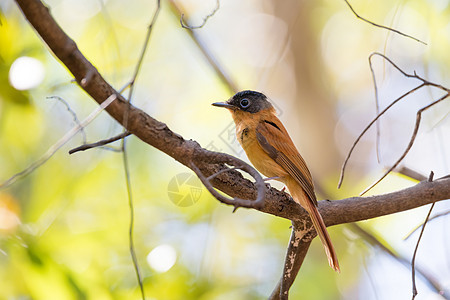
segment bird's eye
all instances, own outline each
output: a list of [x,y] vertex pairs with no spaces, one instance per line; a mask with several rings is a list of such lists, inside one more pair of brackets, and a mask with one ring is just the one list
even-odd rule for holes
[[250,105],[250,101],[247,99],[245,98],[240,101],[240,105],[242,108],[246,108]]

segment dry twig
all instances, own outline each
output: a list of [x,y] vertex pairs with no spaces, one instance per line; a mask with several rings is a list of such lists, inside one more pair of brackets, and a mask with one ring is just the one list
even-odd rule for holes
[[354,15],[359,19],[376,27],[388,30],[403,36],[414,40],[425,45],[427,45],[428,44],[414,37],[404,33],[398,30],[382,25],[375,23],[367,19],[360,16],[353,8],[348,1],[349,0],[344,0]]
[[[49,96],[51,97],[47,97],[47,99],[55,99],[62,103],[66,107],[67,111],[71,114],[74,122],[77,126],[81,126],[80,123],[80,122],[76,114],[72,109],[68,103],[62,97],[56,96]],[[84,145],[86,142],[86,134],[83,127],[81,127],[80,132],[82,135],[82,139]]]
[[[414,300],[418,293],[417,291],[415,275],[416,267],[415,269],[416,257],[419,245],[425,229],[425,227],[430,217],[432,211],[434,207],[435,203],[432,203],[432,204],[426,217],[424,222],[420,233],[415,247],[411,263],[412,271],[411,270],[412,276],[412,300]],[[430,174],[428,181],[430,182],[433,181],[434,174],[433,170]]]
[[427,180],[427,177],[420,173],[405,166],[403,166],[396,169],[397,174],[398,173],[406,176],[417,181],[420,181]]
[[[450,214],[450,210],[445,211],[440,213],[438,213],[428,218],[428,223],[438,218],[449,215]],[[410,238],[413,234],[423,226],[424,226],[425,222],[422,222],[422,223],[416,226],[404,239],[406,240]]]
[[[134,244],[134,204],[131,183],[131,178],[129,170],[129,166],[127,152],[126,141],[123,137],[121,146],[123,163],[124,169],[128,201],[130,217],[128,232],[130,256],[131,255],[133,265],[141,293],[142,300],[145,300],[145,293],[142,276],[140,270]],[[139,74],[150,40],[153,29],[159,15],[161,7],[160,0],[156,0],[156,8],[150,23],[148,27],[142,50],[137,63],[135,69],[131,82],[127,102],[131,103],[136,80]],[[124,112],[123,121],[123,130],[122,135],[126,136],[130,134],[127,128],[130,109],[128,105],[127,108]]]
[[[383,110],[368,124],[357,138],[349,151],[342,167],[338,188],[341,187],[344,177],[345,169],[352,153],[358,143],[362,137],[380,117],[394,105],[403,99],[422,88],[426,86],[438,88],[445,92],[445,94],[433,102],[417,111],[416,116],[416,121],[413,132],[409,143],[402,154],[394,164],[376,181],[364,190],[360,195],[363,195],[387,176],[391,171],[395,169],[408,153],[415,141],[419,128],[422,115],[423,112],[433,106],[446,99],[450,96],[450,90],[443,86],[429,81],[423,78],[414,72],[413,74],[409,74],[404,71],[383,54],[374,52],[369,57],[370,64],[373,56],[379,56],[387,61],[405,77],[412,78],[421,81],[421,84],[405,93],[393,101]],[[374,79],[375,90],[377,90],[376,80]],[[372,72],[373,68],[371,68]]]
[[90,114],[81,122],[69,131],[59,140],[46,151],[38,160],[34,162],[28,167],[20,172],[15,174],[11,177],[5,181],[0,184],[0,189],[6,188],[14,183],[18,180],[28,175],[45,163],[49,159],[66,143],[74,136],[91,122],[106,108],[115,100],[117,99],[117,94],[112,94],[104,101]]
[[213,17],[220,8],[220,0],[216,0],[216,6],[213,11],[204,17],[202,22],[201,24],[196,26],[188,25],[184,22],[184,14],[181,14],[180,21],[181,26],[186,29],[194,30],[195,29],[199,29],[205,26],[209,18]]
[[125,131],[120,134],[110,138],[99,141],[94,143],[90,143],[88,144],[86,143],[73,149],[69,150],[69,154],[73,154],[80,151],[85,151],[90,149],[99,147],[104,146],[106,145],[122,139],[130,135],[131,135],[131,133],[127,131]]
[[[228,87],[233,94],[239,91],[237,84],[233,81],[229,73],[219,64],[217,60],[197,33],[192,29],[188,27],[184,27],[194,43],[198,46],[198,48],[202,53],[210,65],[214,70],[226,87]],[[174,14],[177,18],[181,18],[182,14],[181,8],[176,4],[174,0],[170,0],[169,3],[171,7]]]
[[415,265],[416,261],[416,257],[419,244],[423,235],[426,224],[428,221],[431,213],[434,207],[435,203],[432,203],[432,204],[427,215],[418,238],[414,251],[411,263],[412,271],[411,270],[412,282],[412,300],[414,300],[418,293],[417,291],[415,273],[416,273],[416,269]]
[[[264,181],[260,174],[252,167],[243,161],[230,155],[204,150],[206,151],[202,151],[200,159],[209,163],[230,165],[235,167],[220,170],[207,177],[202,172],[194,161],[192,161],[190,167],[197,175],[207,189],[216,199],[225,204],[234,206],[233,213],[238,207],[253,208],[261,208],[264,206],[264,202],[266,186]],[[257,200],[252,200],[242,199],[238,197],[234,197],[233,199],[228,198],[217,192],[211,184],[211,180],[223,173],[235,170],[240,169],[246,172],[256,180],[256,185],[258,192]]]

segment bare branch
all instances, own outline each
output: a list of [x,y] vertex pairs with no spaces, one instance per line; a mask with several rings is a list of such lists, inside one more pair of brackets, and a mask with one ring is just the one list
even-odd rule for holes
[[[61,97],[57,96],[49,96],[51,97],[47,97],[47,99],[55,99],[64,104],[64,105],[69,112],[72,116],[73,120],[76,125],[80,126],[80,122],[76,114],[71,108],[69,104]],[[84,145],[86,142],[86,134],[83,127],[81,127],[80,132],[82,135],[82,139]]]
[[46,151],[38,160],[34,162],[28,167],[22,171],[14,175],[8,179],[4,182],[0,184],[0,189],[6,188],[20,179],[28,175],[42,165],[49,159],[66,143],[77,133],[81,130],[91,122],[106,108],[115,100],[117,99],[117,95],[113,94],[103,102],[90,114],[80,123],[74,127],[69,131],[57,142]]
[[[191,162],[191,168],[197,175],[204,185],[213,196],[224,204],[233,205],[235,210],[240,207],[253,208],[261,209],[264,205],[265,192],[266,188],[264,181],[260,174],[252,167],[243,161],[227,154],[208,151],[207,153],[203,152],[201,157],[198,155],[198,159],[202,161],[207,161],[208,163],[225,164],[223,163],[234,166],[234,168],[223,169],[214,173],[207,178],[198,167],[194,161]],[[249,200],[236,197],[232,199],[228,198],[217,192],[211,184],[210,180],[227,171],[231,171],[236,169],[240,169],[248,173],[255,179],[258,192],[257,200]]]
[[367,19],[360,16],[353,8],[348,1],[349,0],[344,0],[354,15],[359,19],[376,27],[388,30],[403,36],[414,40],[425,45],[427,45],[428,44],[414,37],[392,28],[382,25],[377,24]]
[[145,292],[141,273],[136,253],[134,243],[134,214],[135,216],[134,208],[133,193],[132,195],[131,181],[129,169],[128,156],[127,158],[125,139],[122,139],[122,156],[123,160],[124,170],[128,200],[130,218],[129,223],[128,232],[129,250],[132,261],[133,267],[135,272],[139,287],[141,295],[142,300],[145,300]]
[[405,166],[401,166],[403,167],[399,167],[396,171],[398,173],[406,176],[418,181],[422,181],[427,179],[427,177]]
[[364,135],[380,117],[394,105],[401,100],[415,92],[424,86],[426,84],[422,84],[418,86],[407,92],[395,100],[390,104],[375,117],[363,130],[354,142],[345,159],[342,168],[341,167],[341,172],[340,179],[338,184],[338,188],[340,188],[343,182],[346,167],[352,153],[356,146]]
[[288,292],[294,281],[304,260],[312,240],[316,235],[315,230],[311,231],[312,227],[312,224],[304,220],[300,222],[293,223],[292,230],[284,265],[283,274],[269,298],[269,300],[275,300],[288,299]]
[[435,203],[432,203],[432,204],[426,217],[425,221],[423,225],[417,241],[412,259],[411,265],[412,267],[412,300],[414,300],[417,294],[418,294],[416,286],[415,273],[416,269],[415,268],[415,260],[417,253],[418,247],[422,237],[426,224],[434,207]]
[[[184,27],[188,30],[185,31],[188,33],[192,40],[198,47],[208,62],[213,68],[216,73],[227,88],[229,88],[232,93],[235,93],[239,91],[237,84],[233,81],[229,73],[225,69],[224,67],[219,64],[217,60],[208,48],[194,30]],[[181,19],[182,11],[176,3],[172,0],[170,0],[169,3],[171,6],[172,10],[177,17]]]
[[419,128],[422,112],[444,100],[450,96],[450,89],[438,84],[429,81],[423,78],[416,73],[412,74],[409,74],[404,71],[383,54],[375,52],[369,56],[369,63],[374,83],[376,100],[378,101],[378,94],[376,81],[372,66],[372,58],[375,56],[379,56],[387,61],[405,77],[419,80],[423,83],[403,94],[392,102],[373,119],[364,129],[354,142],[346,157],[342,167],[338,187],[339,188],[341,187],[344,177],[345,169],[351,155],[356,146],[362,137],[381,116],[394,105],[403,99],[425,86],[431,86],[442,90],[448,93],[437,100],[419,110],[416,115],[416,124],[412,136],[408,145],[401,156],[384,174],[381,178],[376,181],[363,191],[360,195],[363,195],[377,184],[389,174],[393,170],[394,170],[407,154],[413,145]]
[[293,223],[291,236],[286,254],[285,263],[283,271],[283,275],[280,282],[279,300],[287,300],[289,290],[293,283],[297,275],[306,255],[312,240],[316,234],[310,223],[304,221],[302,222],[297,222]]
[[[372,54],[369,57],[369,65],[372,77],[372,82],[373,80],[375,98],[376,110],[376,115],[379,115],[380,113],[379,103],[378,90],[375,73],[373,67],[372,61],[371,58],[373,57]],[[380,121],[376,121],[376,148],[377,160],[379,164],[381,162],[380,145]]]
[[[132,261],[139,286],[142,300],[145,300],[145,293],[142,276],[140,270],[134,244],[134,204],[131,183],[131,178],[129,170],[129,166],[126,148],[126,141],[123,137],[121,146],[126,185],[130,217],[128,234],[129,240],[129,248]],[[155,25],[161,8],[160,0],[156,0],[156,5],[157,5],[150,23],[148,27],[147,32],[140,56],[135,68],[135,71],[131,81],[127,102],[131,103],[136,80],[139,74],[150,40],[154,25]],[[127,129],[130,107],[128,106],[124,113],[124,118],[123,123],[124,127],[123,131],[123,135],[129,135],[130,133]]]
[[[127,136],[131,134],[127,131],[125,129],[125,131],[118,135],[113,137],[96,142],[95,143],[87,144],[85,140],[84,141],[83,145],[80,146],[69,150],[69,154],[72,154],[81,151],[83,151],[97,147],[101,147],[126,137]],[[130,82],[126,84],[117,92],[121,94],[124,90],[125,90],[131,86],[131,82]],[[114,149],[112,148],[108,148],[104,147],[104,149],[106,149],[114,151],[123,151],[121,150]]]
[[131,133],[127,131],[113,137],[103,140],[93,143],[88,144],[84,144],[78,147],[74,148],[69,151],[69,154],[73,154],[80,151],[84,151],[90,149],[103,146],[116,141],[124,138],[130,135],[131,135]]
[[184,19],[184,14],[181,14],[180,21],[180,23],[183,28],[192,30],[201,28],[205,26],[209,18],[213,17],[215,14],[220,8],[220,0],[216,0],[216,6],[212,12],[207,15],[203,18],[203,22],[200,25],[194,26],[189,25],[185,24]]
[[[446,210],[448,211],[441,212],[434,215],[428,219],[428,222],[430,222],[438,218],[449,215],[450,214],[450,210]],[[417,226],[404,238],[405,240],[409,238],[419,229],[426,223],[424,222],[423,222]]]
[[157,6],[155,10],[152,18],[147,30],[146,36],[144,42],[140,56],[135,68],[134,74],[131,81],[130,86],[130,91],[128,99],[130,101],[132,98],[133,91],[134,89],[134,85],[138,75],[144,59],[146,51],[147,50],[151,35],[153,31],[154,26],[156,23],[161,7],[160,0],[156,0],[156,4]]
[[416,121],[412,136],[408,145],[400,157],[382,176],[363,191],[360,195],[364,195],[365,193],[371,189],[388,175],[391,171],[395,169],[401,161],[405,158],[409,151],[412,147],[415,141],[417,134],[420,125],[422,112],[442,101],[449,97],[450,96],[449,92],[437,100],[419,110],[416,115]]

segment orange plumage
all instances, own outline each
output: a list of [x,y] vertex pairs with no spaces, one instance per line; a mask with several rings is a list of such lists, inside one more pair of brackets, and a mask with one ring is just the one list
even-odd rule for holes
[[236,126],[236,132],[237,138],[254,167],[267,177],[274,177],[285,184],[294,200],[304,208],[309,214],[326,252],[330,266],[336,271],[340,272],[337,256],[323,220],[317,208],[317,203],[311,174],[305,162],[299,153],[282,123],[276,116],[275,110],[264,94],[252,91],[241,91],[225,102],[213,103],[213,105],[227,108],[231,113]]

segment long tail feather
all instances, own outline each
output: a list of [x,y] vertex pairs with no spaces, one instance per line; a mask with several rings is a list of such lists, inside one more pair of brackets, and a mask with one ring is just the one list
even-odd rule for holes
[[334,269],[335,271],[340,272],[339,262],[333,245],[330,237],[322,217],[319,212],[315,203],[309,198],[300,185],[295,182],[287,181],[286,184],[294,200],[302,206],[309,214],[316,230],[321,241],[327,256],[330,267]]
[[309,213],[315,228],[323,245],[325,251],[328,258],[329,265],[336,271],[340,272],[339,264],[335,250],[328,232],[326,228],[325,224],[316,206],[310,201],[308,201],[309,207],[305,208]]

